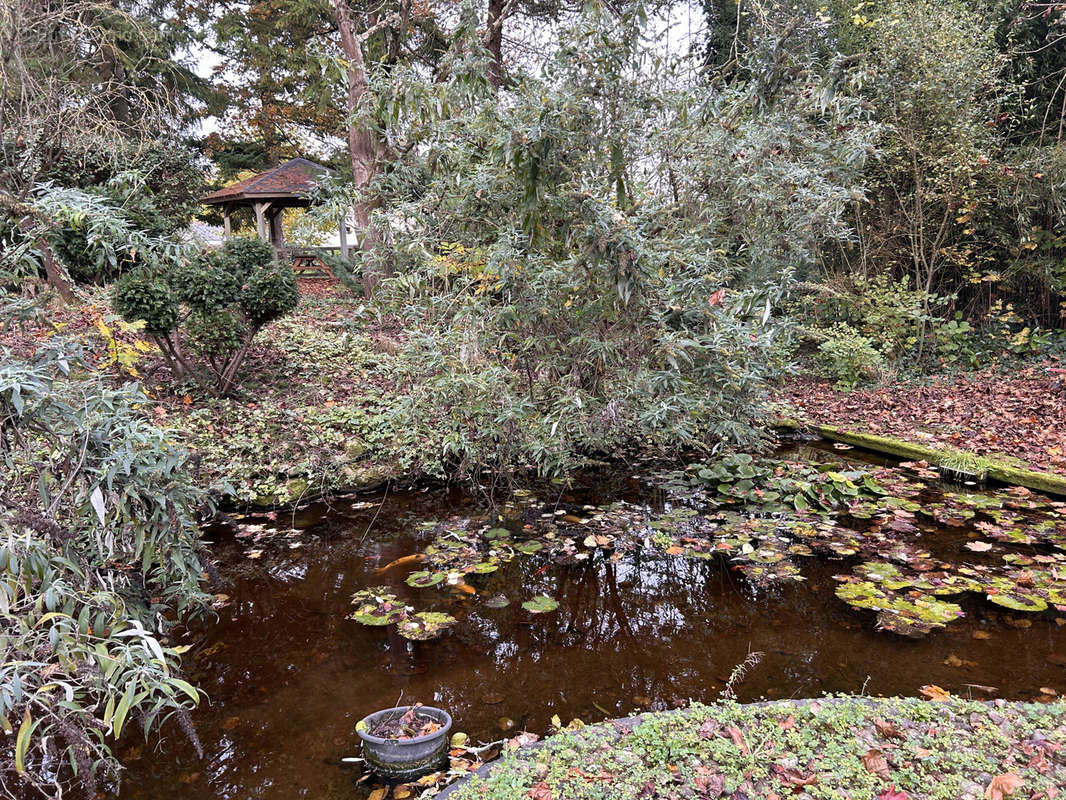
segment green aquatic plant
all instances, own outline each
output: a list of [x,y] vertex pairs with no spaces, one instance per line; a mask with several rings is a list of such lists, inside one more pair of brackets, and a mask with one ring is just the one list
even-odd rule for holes
[[433,572],[426,570],[421,570],[411,573],[406,579],[406,583],[412,587],[421,588],[437,585],[444,581],[447,576],[442,572]]
[[410,640],[421,641],[437,638],[446,630],[458,621],[452,616],[441,612],[420,612],[408,616],[397,623],[397,630],[401,636]]
[[545,613],[557,610],[559,603],[548,595],[540,594],[530,600],[522,603],[522,608],[534,614]]
[[860,580],[852,576],[837,576],[844,582],[836,588],[836,596],[853,607],[877,612],[877,625],[881,629],[909,636],[917,636],[925,634],[936,628],[942,627],[964,615],[962,608],[956,604],[918,593],[902,594],[879,586],[871,581]]
[[699,491],[714,505],[742,505],[758,508],[765,513],[816,510],[833,510],[849,507],[861,500],[877,499],[890,494],[892,490],[882,485],[871,472],[863,470],[842,470],[833,465],[822,466],[769,459],[755,459],[747,454],[731,454],[712,462],[691,465],[684,470],[665,473],[658,477],[658,485],[680,498],[696,498]]
[[389,586],[379,586],[361,590],[352,595],[351,602],[356,608],[349,617],[361,624],[373,626],[384,626],[401,621],[406,616],[406,608],[402,603],[398,603],[396,595],[389,592]]

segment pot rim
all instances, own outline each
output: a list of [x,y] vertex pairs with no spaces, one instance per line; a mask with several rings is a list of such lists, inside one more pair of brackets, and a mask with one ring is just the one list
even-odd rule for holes
[[[376,744],[391,744],[399,746],[421,743],[437,737],[446,735],[450,729],[453,721],[451,715],[443,709],[424,705],[417,707],[422,711],[427,711],[442,717],[442,727],[435,732],[407,739],[397,739],[375,736],[369,732],[370,718],[387,712],[395,711],[406,712],[415,706],[407,706],[397,706],[378,710],[362,718],[356,727],[356,731],[360,738],[364,741]],[[367,730],[360,730],[359,725],[365,723]]]

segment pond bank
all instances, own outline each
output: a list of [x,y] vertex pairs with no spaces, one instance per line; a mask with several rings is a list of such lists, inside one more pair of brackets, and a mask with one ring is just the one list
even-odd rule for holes
[[891,800],[951,800],[1006,797],[1055,798],[1066,781],[1066,704],[1059,700],[1047,705],[1005,702],[983,703],[953,698],[938,702],[907,698],[832,697],[823,699],[752,704],[721,703],[650,714],[565,731],[532,745],[514,749],[437,795],[450,800],[533,798],[540,800],[616,797],[782,798],[791,796]]
[[1066,473],[1066,382],[1042,363],[1006,372],[988,372],[935,376],[923,381],[900,381],[853,391],[838,391],[826,381],[799,377],[780,388],[778,414],[816,428],[823,426],[856,434],[870,435],[951,452],[971,454],[1009,468],[1061,477]]
[[1066,476],[1021,468],[998,458],[985,456],[945,446],[934,447],[902,439],[855,431],[842,427],[812,423],[808,424],[788,419],[779,419],[775,424],[780,429],[810,432],[830,441],[843,443],[872,452],[909,460],[922,460],[962,477],[980,482],[991,480],[1008,485],[1022,486],[1037,491],[1058,495],[1066,495]]

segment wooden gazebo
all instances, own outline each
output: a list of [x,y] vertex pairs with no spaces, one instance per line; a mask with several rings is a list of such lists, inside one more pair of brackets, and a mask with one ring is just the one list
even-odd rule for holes
[[231,236],[231,215],[236,208],[247,207],[253,210],[259,237],[271,244],[279,258],[310,259],[327,252],[339,252],[344,258],[348,256],[347,233],[345,219],[338,220],[340,248],[325,247],[293,248],[286,246],[281,212],[286,208],[310,206],[310,192],[319,179],[333,172],[328,168],[304,158],[295,158],[269,170],[242,180],[202,197],[201,202],[206,205],[220,206],[223,214],[225,239]]

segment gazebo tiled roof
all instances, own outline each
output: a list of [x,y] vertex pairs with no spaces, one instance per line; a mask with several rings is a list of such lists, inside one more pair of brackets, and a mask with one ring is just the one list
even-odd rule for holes
[[319,179],[333,170],[304,158],[295,158],[274,168],[242,180],[204,196],[200,202],[209,205],[232,203],[239,204],[243,201],[306,197]]

